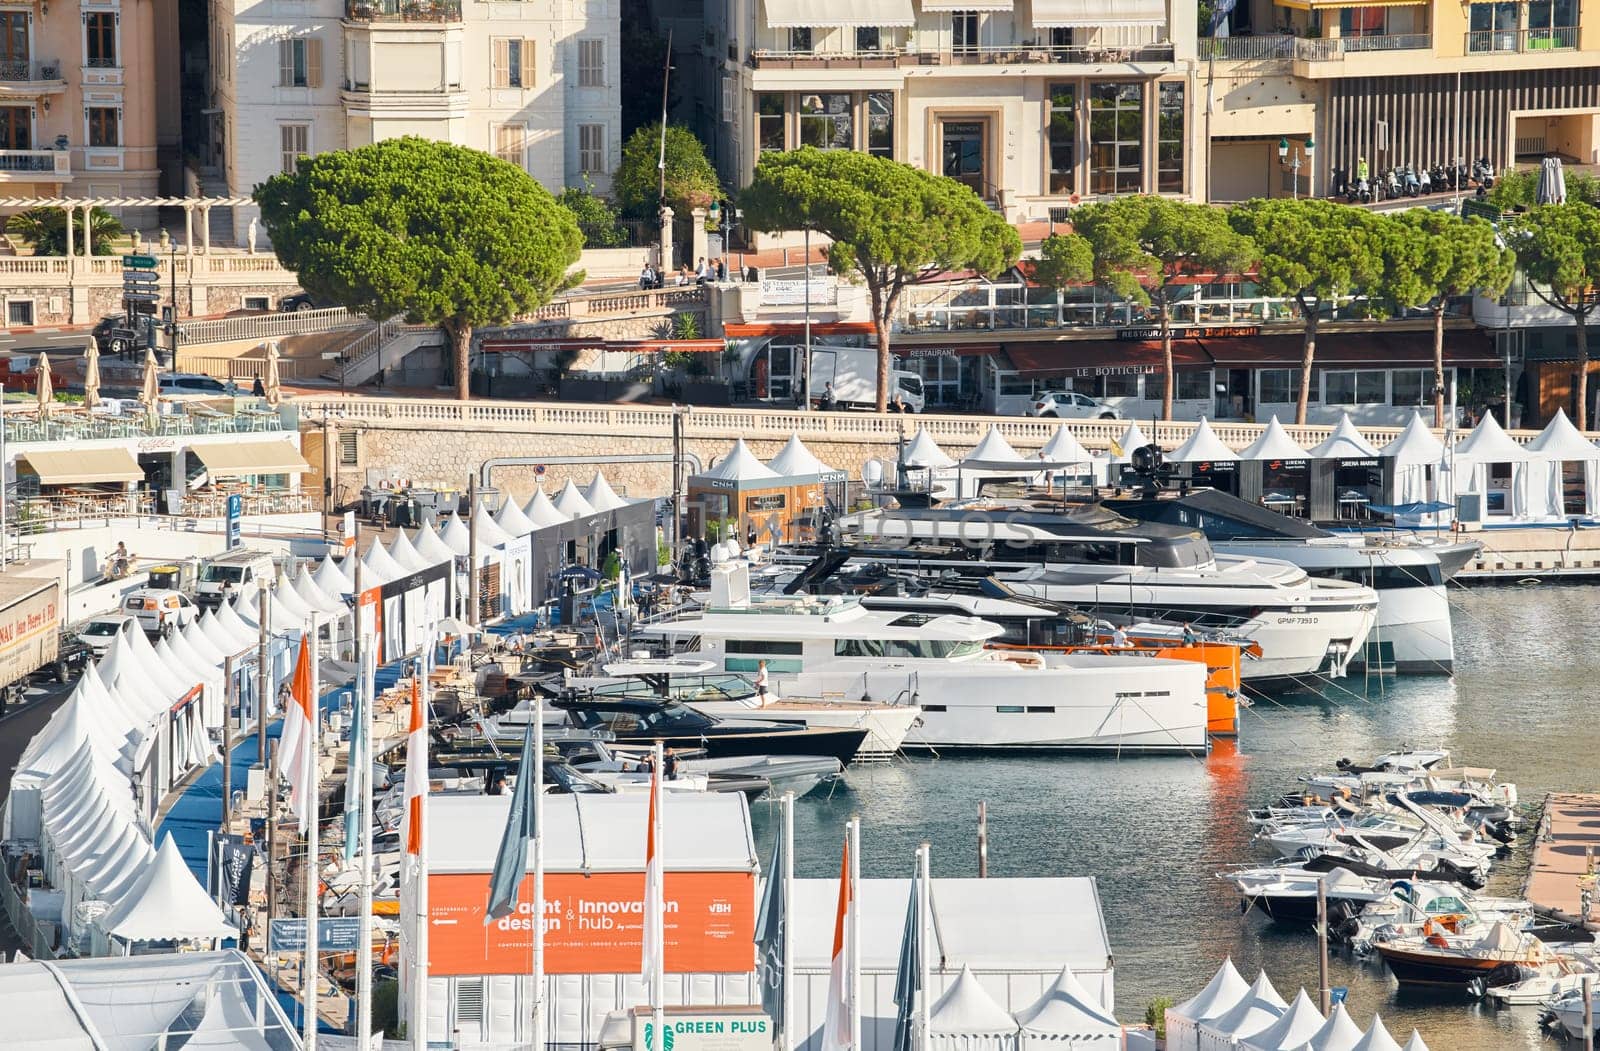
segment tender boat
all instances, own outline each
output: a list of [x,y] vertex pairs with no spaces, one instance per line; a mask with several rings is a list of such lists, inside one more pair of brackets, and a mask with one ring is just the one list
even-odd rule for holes
[[570,724],[582,730],[608,730],[618,744],[649,745],[659,741],[668,749],[703,750],[709,757],[785,755],[825,756],[847,764],[859,750],[868,731],[858,728],[813,727],[769,720],[716,718],[672,700],[586,696],[573,691],[566,691],[549,702],[550,707],[565,714]]
[[1374,941],[1374,947],[1401,985],[1465,985],[1487,977],[1498,968],[1514,965],[1542,968],[1549,960],[1551,954],[1537,937],[1515,930],[1508,923],[1498,922],[1481,934],[1453,936],[1435,929],[1424,935],[1381,938]]
[[1362,877],[1344,869],[1316,873],[1302,868],[1268,867],[1231,872],[1223,876],[1239,890],[1246,907],[1256,907],[1275,920],[1288,923],[1314,923],[1317,917],[1319,885],[1323,887],[1330,923],[1337,923],[1354,916],[1367,904],[1384,900],[1390,894],[1390,884],[1385,880]]

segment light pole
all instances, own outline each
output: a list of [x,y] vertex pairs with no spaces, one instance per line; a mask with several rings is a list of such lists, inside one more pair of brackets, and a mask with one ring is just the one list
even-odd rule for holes
[[1308,198],[1314,198],[1314,169],[1312,165],[1315,143],[1309,135],[1301,145],[1294,146],[1292,160],[1290,156],[1291,145],[1287,137],[1280,138],[1277,149],[1280,165],[1286,165],[1292,171],[1292,189],[1294,198],[1298,200],[1298,182],[1303,156],[1304,165],[1308,170]]

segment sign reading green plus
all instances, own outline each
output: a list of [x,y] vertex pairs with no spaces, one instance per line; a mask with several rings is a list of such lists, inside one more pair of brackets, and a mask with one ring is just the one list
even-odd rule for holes
[[670,1008],[666,1010],[664,1039],[657,1041],[649,1008],[635,1009],[633,1051],[771,1051],[773,1035],[770,1019],[757,1008],[741,1009],[699,1010],[692,1008]]

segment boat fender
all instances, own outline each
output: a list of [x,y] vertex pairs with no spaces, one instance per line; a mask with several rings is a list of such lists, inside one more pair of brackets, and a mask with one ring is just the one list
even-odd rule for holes
[[1435,947],[1444,948],[1448,947],[1448,941],[1444,936],[1437,934],[1430,934],[1426,940],[1428,944]]

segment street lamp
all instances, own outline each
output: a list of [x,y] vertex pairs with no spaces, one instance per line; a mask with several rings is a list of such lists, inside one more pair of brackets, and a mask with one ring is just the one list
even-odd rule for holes
[[1294,156],[1290,159],[1291,145],[1287,137],[1280,138],[1277,148],[1279,163],[1289,167],[1293,175],[1293,197],[1298,199],[1298,180],[1303,158],[1304,165],[1308,170],[1308,197],[1314,197],[1314,170],[1312,163],[1315,146],[1314,139],[1308,136],[1302,144],[1294,147]]

